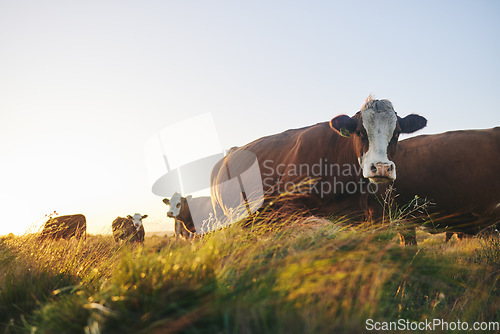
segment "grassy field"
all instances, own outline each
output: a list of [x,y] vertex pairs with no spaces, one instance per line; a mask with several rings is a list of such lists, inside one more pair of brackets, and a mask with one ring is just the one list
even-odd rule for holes
[[[246,228],[237,223],[192,242],[155,236],[146,239],[144,246],[116,245],[110,236],[90,235],[86,241],[69,240],[38,242],[35,235],[0,238],[0,333],[330,333],[354,333],[365,332],[367,321],[388,322],[422,322],[435,319],[451,322],[459,321],[468,323],[500,321],[500,241],[494,238],[477,238],[460,241],[456,238],[445,244],[443,235],[434,235],[418,232],[419,247],[401,247],[395,228],[375,229],[369,226],[349,227],[334,220],[311,219],[289,216],[273,217],[273,224],[255,225]],[[450,329],[432,332],[457,332]]]

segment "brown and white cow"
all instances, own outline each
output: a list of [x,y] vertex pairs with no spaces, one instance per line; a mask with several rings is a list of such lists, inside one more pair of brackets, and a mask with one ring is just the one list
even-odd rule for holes
[[45,224],[40,237],[42,239],[52,239],[56,240],[61,239],[69,239],[72,237],[79,239],[83,237],[85,240],[86,236],[86,219],[84,215],[80,214],[76,214],[74,215],[69,215],[54,217],[49,218]]
[[112,223],[112,229],[114,238],[116,242],[126,242],[143,243],[145,236],[145,232],[142,220],[148,217],[148,215],[142,215],[136,212],[133,216],[129,215],[125,218],[121,217],[117,217]]
[[186,239],[192,239],[197,231],[196,225],[198,225],[198,229],[201,230],[202,228],[203,221],[213,216],[212,203],[210,197],[198,197],[194,198],[190,195],[186,197],[182,197],[179,193],[175,193],[170,199],[166,198],[162,200],[169,208],[167,216],[175,219],[175,227],[176,237],[180,236]]
[[397,200],[402,204],[407,203],[413,199],[415,195],[428,200],[433,203],[427,210],[433,221],[426,226],[430,232],[447,232],[447,240],[451,237],[453,232],[459,233],[459,236],[476,234],[488,227],[500,222],[500,127],[490,129],[453,131],[440,134],[419,136],[403,140],[399,143],[395,161],[399,169],[398,177],[394,184],[398,196]]
[[[378,184],[396,180],[396,167],[393,158],[400,133],[412,133],[426,126],[426,118],[413,114],[402,118],[397,115],[391,102],[387,100],[375,100],[370,96],[360,110],[352,117],[341,115],[334,118],[330,121],[261,138],[234,150],[216,164],[211,175],[211,193],[214,208],[218,217],[227,214],[233,204],[228,202],[233,196],[225,196],[223,186],[229,180],[239,174],[243,175],[253,161],[241,152],[252,152],[257,158],[262,180],[262,186],[267,198],[275,196],[309,178],[317,180],[309,189],[307,195],[299,197],[301,204],[318,215],[326,215],[355,207],[362,210],[370,217],[374,210],[367,203],[367,194],[370,182],[376,189]],[[232,176],[228,174],[228,166],[232,166]]]
[[192,217],[190,213],[189,207],[187,203],[187,198],[183,197],[178,193],[175,193],[170,199],[166,198],[163,199],[163,203],[170,207],[167,213],[167,217],[175,219],[175,226],[174,226],[176,238],[181,237],[187,239],[191,239],[195,232],[196,232]]

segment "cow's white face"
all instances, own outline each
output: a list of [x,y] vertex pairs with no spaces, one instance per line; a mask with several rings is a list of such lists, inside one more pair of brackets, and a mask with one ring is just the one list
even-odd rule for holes
[[388,152],[389,144],[394,137],[400,134],[395,132],[397,124],[397,118],[396,114],[393,110],[381,111],[376,111],[372,109],[366,109],[361,111],[362,122],[365,130],[368,142],[368,151],[358,157],[359,164],[362,168],[364,177],[375,183],[379,180],[396,180],[396,170],[395,165],[388,157]]
[[175,218],[179,215],[182,205],[182,196],[178,193],[174,193],[170,200],[166,199],[164,201],[165,204],[169,205],[169,209],[167,212],[167,216],[171,218]]
[[[392,160],[396,152],[396,146],[400,133],[412,133],[426,126],[427,120],[422,116],[411,114],[403,118],[397,116],[390,101],[386,100],[374,100],[369,96],[362,108],[355,116],[340,115],[334,118],[330,122],[330,126],[342,136],[350,138],[351,142],[343,142],[352,147],[362,169],[364,178],[368,178],[373,183],[381,183],[396,180],[396,167]],[[351,136],[354,132],[357,136]]]
[[129,215],[127,218],[131,219],[133,221],[134,227],[137,229],[135,230],[139,230],[142,225],[142,219],[144,219],[148,217],[147,215],[142,215],[138,213],[137,213],[132,216]]

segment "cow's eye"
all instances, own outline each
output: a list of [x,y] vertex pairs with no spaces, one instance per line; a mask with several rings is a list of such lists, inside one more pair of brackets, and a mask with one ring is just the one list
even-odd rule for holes
[[181,204],[179,202],[176,206],[176,208],[180,208]]

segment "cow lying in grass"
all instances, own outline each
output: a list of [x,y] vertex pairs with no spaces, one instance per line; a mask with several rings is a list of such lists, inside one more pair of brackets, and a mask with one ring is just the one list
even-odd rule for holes
[[51,217],[45,224],[40,237],[42,239],[52,239],[56,240],[61,239],[69,239],[73,237],[79,239],[83,237],[85,240],[86,236],[86,219],[84,215],[80,214],[76,214],[74,215],[68,215],[55,217]]

